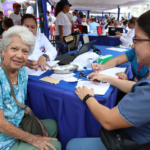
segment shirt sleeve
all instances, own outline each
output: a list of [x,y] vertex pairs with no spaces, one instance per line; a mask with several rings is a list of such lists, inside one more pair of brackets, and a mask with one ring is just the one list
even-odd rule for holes
[[149,105],[150,107],[150,100],[149,96],[150,90],[150,84],[146,83],[142,83],[141,85],[135,87],[133,92],[130,93],[125,96],[119,103],[117,107],[118,109],[119,114],[124,118],[127,122],[135,127],[139,127],[150,122],[150,110]]
[[[25,80],[24,80],[27,84],[28,82],[28,72],[26,68],[24,66],[24,72]],[[26,83],[25,92],[25,101],[27,98],[27,85]]]
[[132,49],[130,50],[125,53],[127,58],[131,63],[133,59],[136,54],[135,51],[135,49]]
[[2,92],[2,87],[0,83],[0,110],[3,109],[3,105]]
[[59,14],[57,17],[57,21],[58,27],[59,25],[64,26],[65,24],[65,19],[62,14]]
[[50,60],[51,61],[52,61],[56,58],[57,54],[56,48],[51,44],[44,34],[42,36],[43,44],[44,48],[45,46],[46,53],[44,54],[47,54],[49,56]]

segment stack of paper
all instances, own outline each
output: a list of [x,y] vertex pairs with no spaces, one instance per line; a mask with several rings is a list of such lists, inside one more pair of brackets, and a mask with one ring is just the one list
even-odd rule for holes
[[[39,76],[44,73],[47,71],[42,71],[40,67],[39,67],[37,71],[33,69],[31,69],[27,67],[26,68],[28,72],[28,75]],[[51,67],[57,64],[59,61],[47,61],[47,62]],[[50,67],[46,66],[46,70],[50,69],[48,68]]]
[[105,95],[105,94],[109,88],[110,86],[110,84],[108,83],[103,83],[95,84],[90,81],[78,81],[78,83],[76,87],[81,87],[85,86],[89,89],[93,88],[94,90],[94,94],[101,95]]
[[69,73],[71,74],[53,74],[49,77],[56,78],[62,80],[66,79],[70,77],[72,77],[76,74],[73,73]]
[[127,49],[119,48],[112,47],[110,48],[106,48],[106,49],[115,51],[122,52],[127,51]]
[[126,68],[116,67],[108,69],[107,69],[98,73],[110,76],[117,78],[118,78],[116,75],[116,73],[123,72],[125,72]]

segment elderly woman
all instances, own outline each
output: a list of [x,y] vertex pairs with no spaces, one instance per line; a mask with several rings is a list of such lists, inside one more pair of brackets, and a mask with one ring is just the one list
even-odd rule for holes
[[56,58],[57,54],[57,52],[55,48],[49,41],[46,36],[42,33],[37,33],[37,23],[36,19],[33,15],[29,14],[27,14],[23,16],[21,20],[21,24],[22,26],[26,26],[33,34],[36,38],[35,48],[33,52],[28,58],[29,60],[33,60],[31,61],[33,62],[29,61],[28,60],[26,66],[32,69],[38,69],[40,65],[42,71],[46,70],[46,66],[50,67],[47,61],[52,61]]
[[[92,76],[92,83],[96,79],[107,82],[114,86],[118,86],[123,91],[128,93],[119,103],[115,108],[110,109],[98,103],[94,97],[94,93],[93,89],[90,90],[85,87],[81,88],[81,87],[77,88],[75,92],[79,97],[79,98],[85,102],[94,116],[101,124],[105,129],[110,130],[125,128],[125,131],[128,136],[135,141],[141,144],[144,144],[150,142],[150,129],[149,131],[150,125],[150,96],[149,97],[150,89],[150,76],[149,72],[145,78],[140,81],[136,83],[129,81],[119,80],[109,76],[102,75],[102,74],[93,73],[89,75]],[[149,28],[150,24],[150,20],[146,18],[150,17],[150,10],[139,17],[136,24],[135,29],[135,36],[133,40],[134,42],[137,60],[138,64],[146,65],[150,72],[150,32]],[[106,148],[103,144],[99,138],[89,138],[87,139],[74,139],[68,143],[67,150],[92,150],[90,149],[99,150],[106,150]],[[84,99],[87,94],[90,95],[85,99]]]
[[[43,132],[43,136],[35,135],[29,133],[22,130],[20,124],[25,112],[22,108],[18,107],[13,98],[8,80],[2,68],[0,68],[0,149],[3,150],[39,150],[37,149],[44,150],[48,150],[49,148],[54,150],[58,149],[59,150],[61,149],[61,145],[56,138],[50,138],[52,137],[56,137],[58,131],[56,122],[53,120],[43,120],[42,122],[38,120],[42,128]],[[25,27],[18,26],[14,26],[5,33],[1,42],[0,49],[0,53],[1,57],[0,62],[5,66],[8,71],[15,93],[16,98],[20,103],[24,104],[27,97],[27,87],[28,75],[26,70],[23,66],[25,65],[27,61],[28,55],[33,53],[35,42],[35,38],[33,34]]]

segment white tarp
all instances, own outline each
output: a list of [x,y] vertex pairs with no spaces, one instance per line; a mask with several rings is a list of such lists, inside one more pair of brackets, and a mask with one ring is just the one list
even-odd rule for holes
[[[72,5],[71,9],[76,10],[74,9],[81,10],[88,10],[95,12],[100,12],[113,9],[118,8],[118,4],[120,8],[121,7],[130,6],[136,5],[148,3],[150,3],[150,0],[68,0],[71,5],[72,3]],[[60,0],[49,0],[51,4],[55,6]]]

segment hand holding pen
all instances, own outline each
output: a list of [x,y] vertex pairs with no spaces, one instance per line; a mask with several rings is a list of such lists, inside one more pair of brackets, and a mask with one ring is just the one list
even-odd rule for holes
[[97,73],[104,70],[104,69],[103,65],[100,65],[104,62],[102,61],[101,60],[100,64],[96,63],[93,63],[92,66],[93,72]]
[[40,66],[37,61],[27,59],[29,60],[27,61],[26,66],[30,68],[31,69],[35,69],[37,71]]

